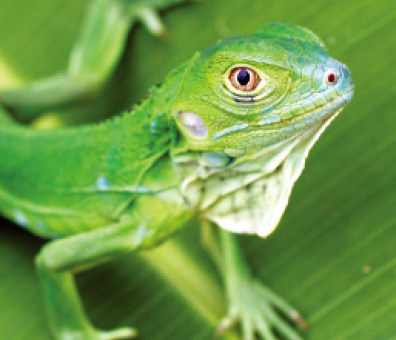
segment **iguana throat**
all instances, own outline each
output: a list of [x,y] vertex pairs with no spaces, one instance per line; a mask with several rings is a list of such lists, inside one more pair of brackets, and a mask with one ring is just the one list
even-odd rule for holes
[[256,234],[262,237],[268,236],[277,226],[286,207],[293,186],[303,170],[306,156],[314,143],[329,124],[341,110],[337,110],[334,115],[322,123],[317,124],[302,134],[267,148],[258,154],[256,159],[219,168],[210,167],[201,163],[197,153],[194,161],[182,157],[173,159],[185,175],[181,187],[181,191],[187,202],[194,207],[203,215],[223,228],[233,232],[240,233]]

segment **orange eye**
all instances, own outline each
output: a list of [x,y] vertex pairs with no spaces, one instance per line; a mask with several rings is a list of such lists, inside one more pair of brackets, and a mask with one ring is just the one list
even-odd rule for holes
[[254,70],[244,67],[239,67],[232,70],[229,76],[229,79],[233,87],[238,90],[245,91],[251,91],[255,89],[260,81],[260,79],[256,72]]

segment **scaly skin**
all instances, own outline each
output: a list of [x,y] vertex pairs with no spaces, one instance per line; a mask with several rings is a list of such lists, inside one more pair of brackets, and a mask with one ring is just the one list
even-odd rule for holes
[[[294,309],[250,275],[234,237],[229,231],[267,236],[275,229],[286,206],[293,185],[301,173],[307,153],[324,129],[352,97],[353,85],[348,69],[342,64],[329,57],[323,43],[311,32],[298,26],[271,24],[252,34],[230,38],[195,56],[170,73],[161,86],[152,89],[150,98],[130,111],[99,124],[41,132],[18,124],[9,118],[5,109],[0,110],[0,150],[3,161],[0,166],[0,210],[4,215],[38,236],[56,239],[45,245],[35,260],[42,285],[50,327],[57,340],[89,340],[130,338],[137,333],[132,328],[105,332],[97,331],[86,318],[73,279],[73,273],[101,263],[125,252],[154,246],[170,236],[194,214],[221,226],[220,237],[222,257],[221,261],[229,303],[229,312],[219,326],[219,333],[240,320],[244,338],[248,340],[259,334],[263,339],[274,340],[274,329],[293,340],[302,338],[276,313],[275,308],[301,326],[305,323]],[[158,33],[159,22],[152,10],[180,1],[152,1],[142,9],[141,3],[124,0],[97,0],[88,15],[84,31],[72,54],[70,70],[65,75],[29,85],[25,88],[0,93],[0,102],[24,119],[46,109],[71,104],[104,81],[116,64],[132,20],[137,17],[143,18],[151,30]],[[87,49],[98,39],[114,47],[105,62],[95,59],[103,49]],[[109,21],[108,9],[114,10],[114,17],[121,16],[124,21]],[[105,30],[98,30],[103,23],[116,38],[109,40]],[[129,10],[126,18],[120,8]]]

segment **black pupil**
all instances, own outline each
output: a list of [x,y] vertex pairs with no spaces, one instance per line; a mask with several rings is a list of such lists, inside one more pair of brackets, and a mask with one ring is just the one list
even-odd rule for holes
[[238,73],[237,78],[238,83],[243,86],[244,86],[248,84],[250,80],[250,76],[249,72],[245,69],[241,69]]

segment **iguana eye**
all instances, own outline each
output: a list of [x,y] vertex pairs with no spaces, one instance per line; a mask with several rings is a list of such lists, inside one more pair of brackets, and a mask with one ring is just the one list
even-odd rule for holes
[[260,82],[260,78],[259,77],[255,71],[249,68],[245,67],[239,67],[234,69],[230,72],[229,79],[233,87],[238,90],[245,91],[251,91],[255,89],[259,83]]

